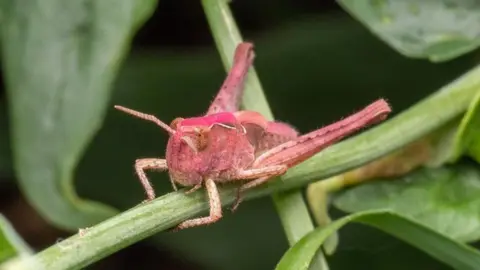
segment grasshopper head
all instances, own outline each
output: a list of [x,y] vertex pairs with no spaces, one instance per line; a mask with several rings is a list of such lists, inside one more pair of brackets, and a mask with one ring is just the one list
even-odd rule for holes
[[236,129],[237,123],[235,116],[231,113],[224,112],[200,117],[194,117],[185,119],[183,118],[177,118],[173,120],[170,126],[173,129],[180,135],[180,139],[187,145],[190,147],[193,152],[197,153],[203,150],[207,147],[209,139],[209,134],[212,128],[216,125],[227,129]]

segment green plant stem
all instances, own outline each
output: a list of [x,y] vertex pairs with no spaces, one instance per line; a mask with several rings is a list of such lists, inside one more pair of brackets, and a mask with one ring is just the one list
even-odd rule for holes
[[[245,195],[245,200],[271,195],[272,193],[299,188],[308,184],[354,168],[363,165],[402,147],[442,126],[465,111],[468,105],[480,88],[480,68],[476,67],[465,75],[401,114],[359,135],[332,146],[288,171],[281,179],[248,191]],[[49,270],[80,269],[125,247],[152,235],[172,227],[184,220],[206,213],[209,207],[203,191],[198,191],[186,196],[182,190],[167,194],[152,201],[138,206],[122,213],[88,229],[83,236],[76,234],[50,247],[39,253],[33,258],[37,264],[35,270],[47,269]],[[233,203],[235,197],[236,185],[227,185],[220,189],[223,206]]]
[[[302,192],[297,189],[289,191],[274,193],[273,198],[278,212],[290,246],[294,246],[304,236],[315,229],[313,222],[310,216],[308,208],[303,197]],[[319,249],[316,254],[309,268],[310,270],[317,269],[325,270],[329,269],[327,262],[323,253],[322,249]],[[292,227],[286,227],[288,226],[294,226]]]
[[[202,0],[203,7],[223,63],[227,71],[231,68],[234,52],[237,45],[242,42],[242,38],[226,0]],[[297,190],[286,195],[279,194],[273,198],[274,203],[279,214],[284,230],[291,245],[295,244],[300,238],[314,229],[313,223],[310,217],[306,203],[303,198],[301,190]],[[273,120],[274,118],[263,90],[260,81],[254,68],[252,67],[249,72],[245,87],[245,92],[243,96],[243,108],[261,113],[268,119]],[[321,263],[326,265],[326,261]],[[318,269],[327,269],[325,268],[315,268]]]

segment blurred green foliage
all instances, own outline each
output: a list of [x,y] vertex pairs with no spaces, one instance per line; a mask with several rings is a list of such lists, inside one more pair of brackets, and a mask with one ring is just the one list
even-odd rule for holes
[[471,104],[466,114],[460,123],[455,137],[452,160],[457,160],[463,156],[468,156],[474,159],[477,163],[480,162],[480,143],[478,137],[479,132],[480,134],[480,92],[474,99]]
[[319,228],[313,231],[300,240],[296,245],[289,249],[279,262],[276,269],[281,270],[295,269],[302,270],[310,269],[308,265],[317,250],[329,235],[350,222],[357,222],[365,224],[386,232],[399,238],[422,250],[438,260],[446,263],[456,269],[476,269],[480,263],[480,252],[472,247],[465,245],[461,245],[444,235],[439,234],[429,228],[418,223],[413,220],[397,214],[393,211],[389,210],[379,210],[375,211],[366,211],[344,217],[335,221],[331,224],[324,228]]
[[6,87],[9,103],[9,113],[13,161],[18,182],[27,198],[41,215],[57,226],[68,229],[92,225],[114,215],[115,211],[108,206],[95,202],[80,200],[72,186],[72,176],[76,166],[86,147],[102,123],[106,105],[110,97],[111,86],[125,52],[138,28],[152,13],[156,4],[155,0],[136,1],[132,0],[94,1],[67,2],[60,0],[38,1],[6,1],[1,10],[2,22],[1,32],[3,60]]
[[438,62],[450,60],[476,49],[480,44],[480,32],[478,32],[477,24],[471,22],[480,20],[480,5],[477,1],[461,0],[424,1],[406,0],[401,1],[377,0],[371,1],[337,0],[343,7],[367,26],[376,35],[405,56],[417,58],[425,58]]
[[334,205],[345,212],[357,212],[365,210],[390,208],[397,212],[417,220],[446,235],[463,242],[470,242],[477,241],[480,237],[478,225],[480,223],[478,210],[479,204],[480,172],[475,165],[459,165],[437,168],[421,169],[395,180],[387,179],[373,183],[364,184],[339,194],[334,201]]
[[0,215],[0,265],[10,260],[24,256],[28,256],[28,255],[32,254],[32,250],[28,246],[21,238],[18,234],[13,227],[3,215]]

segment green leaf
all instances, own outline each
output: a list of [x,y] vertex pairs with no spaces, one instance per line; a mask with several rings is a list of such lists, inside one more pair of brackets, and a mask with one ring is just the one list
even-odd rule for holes
[[400,1],[388,0],[367,1],[347,0],[336,0],[344,9],[368,27],[376,35],[403,55],[415,58],[427,58],[435,62],[446,61],[452,59],[476,49],[480,44],[480,2],[467,0],[455,1],[444,0],[440,1],[426,1],[406,0]]
[[325,228],[319,228],[305,236],[294,246],[287,251],[277,265],[276,270],[282,270],[293,269],[298,270],[307,269],[315,253],[327,237],[345,225],[351,222],[359,222],[371,226],[388,233],[418,248],[438,260],[459,270],[471,270],[478,269],[480,262],[480,252],[469,246],[455,241],[424,226],[408,218],[386,210],[381,210],[377,211],[367,211],[349,215],[334,222]]
[[347,212],[359,212],[367,210],[388,208],[395,212],[409,217],[439,232],[459,241],[472,241],[480,239],[480,193],[480,171],[475,167],[464,165],[457,165],[453,167],[421,169],[399,178],[372,182],[355,187],[339,194],[333,202],[336,207]]
[[463,155],[469,156],[476,160],[480,164],[480,141],[479,137],[480,133],[480,91],[473,100],[473,101],[470,105],[468,110],[464,116],[457,131],[455,135],[454,148],[454,152],[452,160],[456,160]]
[[0,214],[0,264],[2,264],[9,260],[14,258],[32,254],[31,250],[28,246],[18,234],[12,226],[4,216]]
[[150,16],[156,4],[156,0],[104,0],[100,1],[88,0],[74,1],[52,0],[39,1],[31,0],[5,1],[2,6],[2,15],[1,34],[4,66],[12,129],[12,135],[14,167],[22,189],[30,202],[46,219],[60,227],[67,229],[76,229],[94,224],[116,213],[111,207],[97,202],[83,200],[76,196],[73,186],[73,173],[88,144],[101,126],[110,96],[112,82],[134,34],[141,23]]

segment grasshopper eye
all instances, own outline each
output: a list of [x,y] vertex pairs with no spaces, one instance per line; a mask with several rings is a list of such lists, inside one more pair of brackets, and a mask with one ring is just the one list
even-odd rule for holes
[[176,130],[179,123],[185,119],[183,118],[177,117],[179,118],[176,118],[171,122],[170,127],[175,130]]

